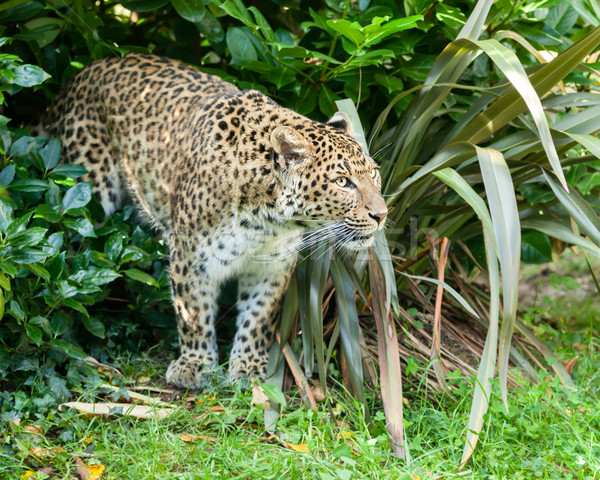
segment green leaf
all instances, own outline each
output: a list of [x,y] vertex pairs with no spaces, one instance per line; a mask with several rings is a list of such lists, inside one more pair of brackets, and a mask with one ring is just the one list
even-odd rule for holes
[[92,285],[99,286],[107,284],[122,276],[118,273],[108,268],[95,268],[91,267],[88,269],[79,271],[69,276],[69,280],[85,285]]
[[61,144],[60,139],[56,138],[49,141],[43,148],[39,150],[39,153],[42,158],[46,170],[50,170],[54,168],[58,163],[60,159],[61,148]]
[[63,198],[62,205],[65,211],[76,208],[83,207],[87,205],[91,199],[92,195],[92,189],[90,184],[86,182],[78,183],[69,189],[65,194]]
[[22,65],[13,69],[14,76],[8,82],[24,87],[30,87],[41,84],[50,77],[42,68],[32,65]]
[[148,274],[144,272],[137,269],[128,269],[121,272],[130,278],[150,286],[153,286],[159,289],[159,285],[155,278]]
[[26,323],[26,331],[29,338],[38,346],[40,346],[42,341],[42,332],[39,327],[36,326],[30,323]]
[[66,227],[75,231],[84,237],[96,238],[96,236],[93,225],[91,223],[87,218],[78,218],[74,220],[67,219],[63,223]]
[[362,32],[362,28],[359,24],[355,22],[351,22],[345,19],[340,19],[338,20],[327,20],[326,24],[335,31],[341,34],[353,42],[357,47],[361,44],[365,38]]
[[183,18],[193,23],[199,22],[203,19],[205,12],[206,8],[202,0],[171,0],[171,3],[179,15]]
[[256,21],[256,25],[258,26],[260,31],[265,39],[269,42],[276,42],[277,40],[276,36],[271,27],[265,18],[259,10],[256,7],[252,6],[247,9],[252,12]]
[[278,404],[283,408],[287,405],[286,399],[283,393],[280,389],[273,385],[267,384],[269,383],[259,382],[260,385],[263,389],[265,393],[270,399]]
[[53,207],[47,204],[41,204],[36,207],[35,211],[34,218],[42,218],[51,223],[57,223],[61,221],[63,215],[59,211],[59,207]]
[[86,308],[78,301],[73,298],[69,297],[71,298],[67,298],[63,299],[63,304],[73,309],[82,313],[83,317],[89,317],[89,314]]
[[53,338],[55,339],[51,339],[49,343],[56,347],[71,357],[80,360],[86,360],[88,357],[88,355],[84,353],[81,349],[66,341],[58,338]]
[[[0,21],[4,24],[26,20],[34,16],[43,9],[43,5],[36,1],[28,1],[26,2],[12,2],[15,3],[22,3],[16,5],[11,8],[8,8],[0,13]],[[11,6],[9,2],[7,6]]]
[[242,61],[258,61],[258,55],[255,47],[252,41],[251,34],[246,28],[233,27],[228,29],[226,35],[226,42],[232,59],[232,63],[237,64],[241,64]]
[[2,187],[6,187],[13,181],[15,174],[15,168],[16,168],[14,164],[11,164],[4,168],[0,174],[0,186]]
[[157,10],[163,7],[169,3],[169,0],[122,0],[120,3],[127,9],[136,12],[148,12],[153,10]]
[[73,178],[77,178],[82,176],[88,173],[87,169],[81,165],[71,164],[60,164],[50,172],[50,176],[53,178],[56,176],[62,177]]
[[47,231],[47,229],[39,227],[30,227],[30,228],[12,233],[8,234],[6,237],[10,246],[18,248],[25,248],[33,246],[39,244],[43,239]]
[[7,258],[18,264],[29,264],[44,261],[51,253],[40,250],[28,248],[22,249],[13,249],[12,247],[8,247],[2,252],[6,258]]
[[105,338],[105,328],[103,324],[98,320],[96,318],[87,316],[83,316],[82,319],[84,325],[87,330],[94,335],[100,338]]
[[549,240],[547,236],[543,234],[535,232],[526,232],[522,234],[521,255],[523,262],[534,264],[540,264],[552,262],[552,248]]
[[31,179],[25,180],[16,180],[12,182],[8,187],[12,190],[26,192],[43,192],[48,190],[49,186],[48,182],[43,180]]

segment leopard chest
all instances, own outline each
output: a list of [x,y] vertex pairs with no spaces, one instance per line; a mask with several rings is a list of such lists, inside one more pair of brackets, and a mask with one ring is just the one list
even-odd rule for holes
[[218,281],[243,273],[262,272],[273,268],[276,270],[280,264],[295,261],[302,237],[303,229],[296,226],[282,225],[270,222],[259,215],[241,213],[226,221],[220,223],[208,237],[196,240],[205,246],[199,250],[199,259],[205,266],[203,273]]

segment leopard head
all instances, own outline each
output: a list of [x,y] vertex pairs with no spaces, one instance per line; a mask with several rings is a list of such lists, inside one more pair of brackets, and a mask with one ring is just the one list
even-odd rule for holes
[[377,164],[363,152],[359,144],[352,138],[349,118],[338,111],[328,123],[324,124],[309,121],[276,127],[271,133],[270,140],[275,153],[274,170],[278,172],[283,189],[279,201],[279,209],[286,218],[304,222],[305,227],[315,231],[313,235],[321,240],[325,239],[353,250],[365,248],[373,243],[374,233],[379,229],[383,229],[388,210],[381,193],[381,179]]

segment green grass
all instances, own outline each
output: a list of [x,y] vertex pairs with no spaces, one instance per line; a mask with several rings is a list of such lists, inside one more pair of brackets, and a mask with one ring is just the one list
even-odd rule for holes
[[[470,380],[453,376],[450,381],[457,388],[452,398],[437,398],[433,402],[427,392],[419,391],[407,395],[409,402],[405,409],[411,464],[405,465],[391,455],[384,429],[384,416],[377,412],[369,429],[358,405],[341,398],[334,405],[333,421],[322,404],[320,412],[309,411],[292,398],[278,423],[278,438],[293,445],[306,444],[309,453],[297,452],[269,439],[262,426],[262,408],[252,405],[251,393],[232,389],[220,389],[190,409],[180,408],[168,419],[143,421],[124,418],[91,418],[69,411],[57,412],[45,418],[24,418],[19,426],[5,423],[0,461],[8,475],[0,478],[18,478],[28,470],[37,471],[44,467],[53,467],[53,478],[77,478],[74,458],[79,457],[87,464],[99,463],[106,467],[101,479],[245,478],[250,479],[409,479],[414,475],[421,479],[446,478],[491,479],[600,479],[600,413],[597,408],[600,397],[600,359],[597,354],[600,344],[598,337],[581,331],[577,348],[585,349],[574,368],[575,388],[565,388],[553,377],[541,378],[538,385],[523,383],[510,391],[510,413],[504,412],[497,387],[480,443],[465,472],[456,473],[463,445],[471,393]],[[214,444],[203,440],[187,443],[180,438],[180,433],[216,438]],[[155,370],[146,361],[139,365],[128,365],[144,375]],[[47,456],[41,460],[32,455],[36,446],[48,450]],[[23,428],[35,424],[42,426],[43,435],[34,434]],[[187,399],[188,407],[194,403],[191,397]],[[213,411],[214,406],[222,407],[223,411]],[[39,474],[29,478],[49,478]],[[371,397],[372,406],[378,403]]]
[[[190,396],[173,402],[179,406],[173,415],[163,420],[136,420],[120,417],[88,417],[75,411],[55,411],[42,418],[28,412],[27,398],[19,406],[22,416],[20,426],[4,420],[0,424],[0,479],[18,479],[28,471],[38,472],[44,467],[53,469],[50,477],[40,473],[25,478],[77,478],[75,459],[79,458],[87,464],[101,464],[106,467],[100,479],[207,479],[226,478],[249,479],[428,479],[445,478],[510,480],[529,479],[583,480],[600,479],[600,338],[598,331],[600,304],[597,296],[583,299],[570,295],[554,298],[529,309],[523,318],[552,349],[563,364],[576,357],[572,374],[575,385],[567,388],[550,374],[540,370],[538,383],[533,385],[523,380],[509,392],[510,413],[506,413],[499,398],[499,388],[497,382],[478,448],[464,471],[456,472],[463,448],[472,392],[471,380],[450,373],[449,383],[454,387],[452,397],[444,397],[425,390],[425,386],[406,392],[405,423],[411,459],[407,465],[392,456],[387,441],[383,411],[375,392],[370,392],[368,402],[373,418],[368,426],[361,407],[336,389],[331,412],[322,403],[318,412],[308,410],[292,393],[277,425],[277,440],[264,431],[262,408],[252,404],[252,393],[234,388],[220,388],[207,395]],[[120,367],[129,383],[152,383],[160,386],[167,359],[160,350],[149,355],[121,360]],[[106,401],[114,401],[110,394],[88,383],[85,391],[79,392],[82,401],[89,401],[94,395]],[[295,445],[306,444],[307,454],[284,447],[284,442]],[[196,435],[200,438],[192,442],[182,441],[180,434]],[[41,428],[42,435],[29,431],[34,424]],[[204,437],[216,440],[209,444]],[[422,371],[411,375],[423,376]]]

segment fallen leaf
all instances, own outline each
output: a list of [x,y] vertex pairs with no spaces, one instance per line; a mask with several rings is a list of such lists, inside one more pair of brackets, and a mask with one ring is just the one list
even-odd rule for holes
[[577,356],[569,360],[565,366],[565,369],[569,375],[571,375],[573,371],[574,366],[576,361],[579,357],[580,356]]
[[183,434],[179,434],[180,439],[185,442],[188,443],[193,443],[193,442],[202,440],[212,444],[216,443],[217,439],[212,437],[203,436],[203,435],[188,434],[182,433]]
[[252,388],[252,404],[259,406],[266,410],[270,409],[270,400],[261,385],[257,383],[255,383]]
[[76,465],[76,469],[79,476],[81,480],[96,480],[100,479],[101,475],[105,471],[105,466],[101,464],[95,464],[87,465],[77,456],[75,460]]
[[10,422],[14,424],[15,426],[19,426],[21,422],[21,418],[20,417],[16,417],[16,418],[10,420]]
[[24,430],[33,434],[35,434],[40,435],[44,433],[42,427],[38,425],[27,425],[29,426],[24,426],[23,429]]
[[307,453],[308,453],[308,448],[307,444],[295,444],[287,443],[287,447],[298,452]]
[[87,469],[89,473],[87,480],[98,480],[105,469],[104,465],[100,464],[94,464],[92,465],[87,465]]
[[113,402],[99,403],[70,402],[59,405],[59,411],[69,407],[87,415],[94,415],[99,416],[120,414],[120,415],[142,419],[155,418],[163,418],[168,416],[174,412],[176,408],[170,407],[164,407],[158,408],[153,406],[143,405],[138,405],[123,403],[111,403]]
[[62,451],[62,447],[54,448],[44,448],[36,446],[29,449],[28,452],[32,455],[39,459],[45,459],[49,457],[53,456],[57,453],[59,453]]
[[206,407],[209,409],[214,412],[222,412],[225,410],[224,407],[223,407],[219,405],[214,405],[216,406],[212,406]]

